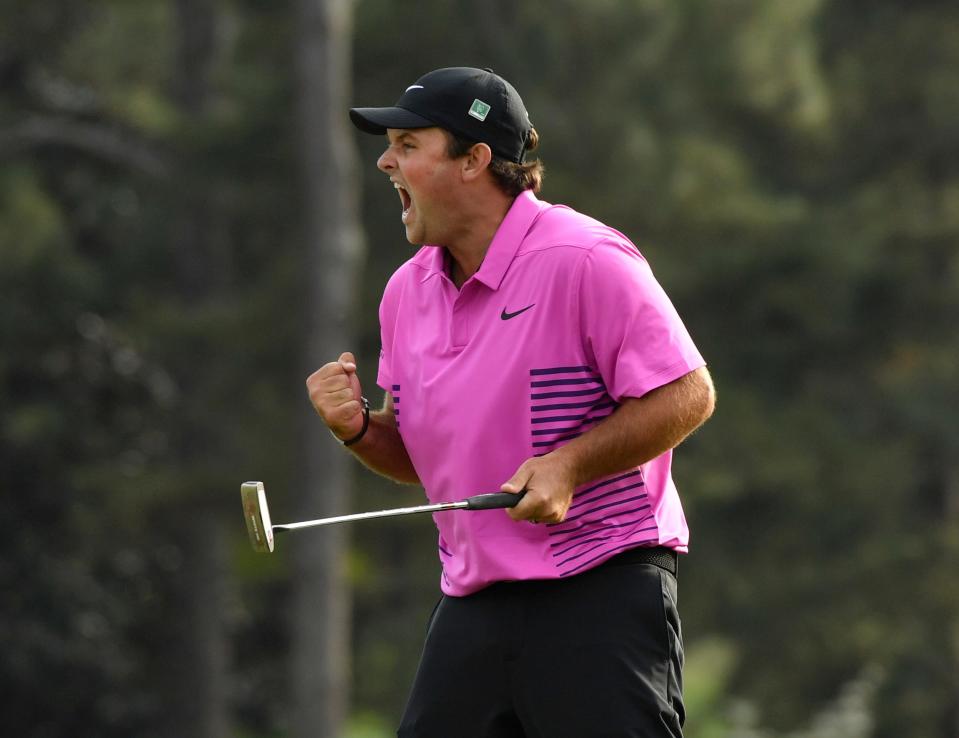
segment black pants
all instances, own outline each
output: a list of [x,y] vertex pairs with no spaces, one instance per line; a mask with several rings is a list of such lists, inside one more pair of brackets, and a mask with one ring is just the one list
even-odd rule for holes
[[673,574],[653,564],[635,562],[628,551],[597,568],[568,579],[497,584],[466,597],[442,597],[432,616],[421,661],[398,733],[399,738],[681,738],[684,713],[681,690],[683,657],[680,623],[676,608],[677,584]]

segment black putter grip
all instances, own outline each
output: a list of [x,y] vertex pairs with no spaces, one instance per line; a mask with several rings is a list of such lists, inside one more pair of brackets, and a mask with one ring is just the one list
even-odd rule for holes
[[468,510],[479,510],[509,508],[516,506],[522,498],[525,493],[521,492],[517,494],[501,492],[502,493],[493,493],[476,495],[466,499]]

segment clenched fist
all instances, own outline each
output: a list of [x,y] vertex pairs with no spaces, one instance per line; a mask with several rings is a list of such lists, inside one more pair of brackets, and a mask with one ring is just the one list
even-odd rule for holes
[[363,425],[363,416],[361,398],[362,394],[360,382],[356,373],[355,358],[351,352],[342,353],[337,361],[326,364],[307,378],[306,384],[311,402],[317,412],[333,433],[342,440],[352,438],[361,432]]

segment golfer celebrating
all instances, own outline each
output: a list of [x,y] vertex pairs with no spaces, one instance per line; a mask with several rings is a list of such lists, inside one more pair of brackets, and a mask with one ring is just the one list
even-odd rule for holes
[[382,343],[377,382],[386,391],[382,409],[371,412],[361,393],[353,355],[346,352],[307,379],[311,402],[335,436],[369,467],[395,480],[422,484],[431,502],[446,502],[494,489],[525,495],[513,509],[435,514],[443,596],[432,615],[423,654],[398,735],[422,738],[586,738],[602,736],[682,736],[682,634],[677,609],[677,552],[687,551],[688,529],[671,473],[672,450],[713,412],[714,391],[702,357],[646,261],[623,234],[571,209],[538,200],[543,167],[527,158],[539,140],[517,90],[490,70],[450,68],[429,72],[407,88],[394,107],[351,109],[351,120],[362,131],[386,136],[388,145],[376,164],[397,190],[407,240],[421,248],[388,280],[379,311]]

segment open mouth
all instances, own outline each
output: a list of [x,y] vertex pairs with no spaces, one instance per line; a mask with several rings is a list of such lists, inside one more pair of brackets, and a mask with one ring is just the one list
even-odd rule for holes
[[412,208],[412,200],[407,190],[398,183],[394,182],[394,186],[398,193],[401,200],[402,208],[402,220],[404,224],[406,223]]

